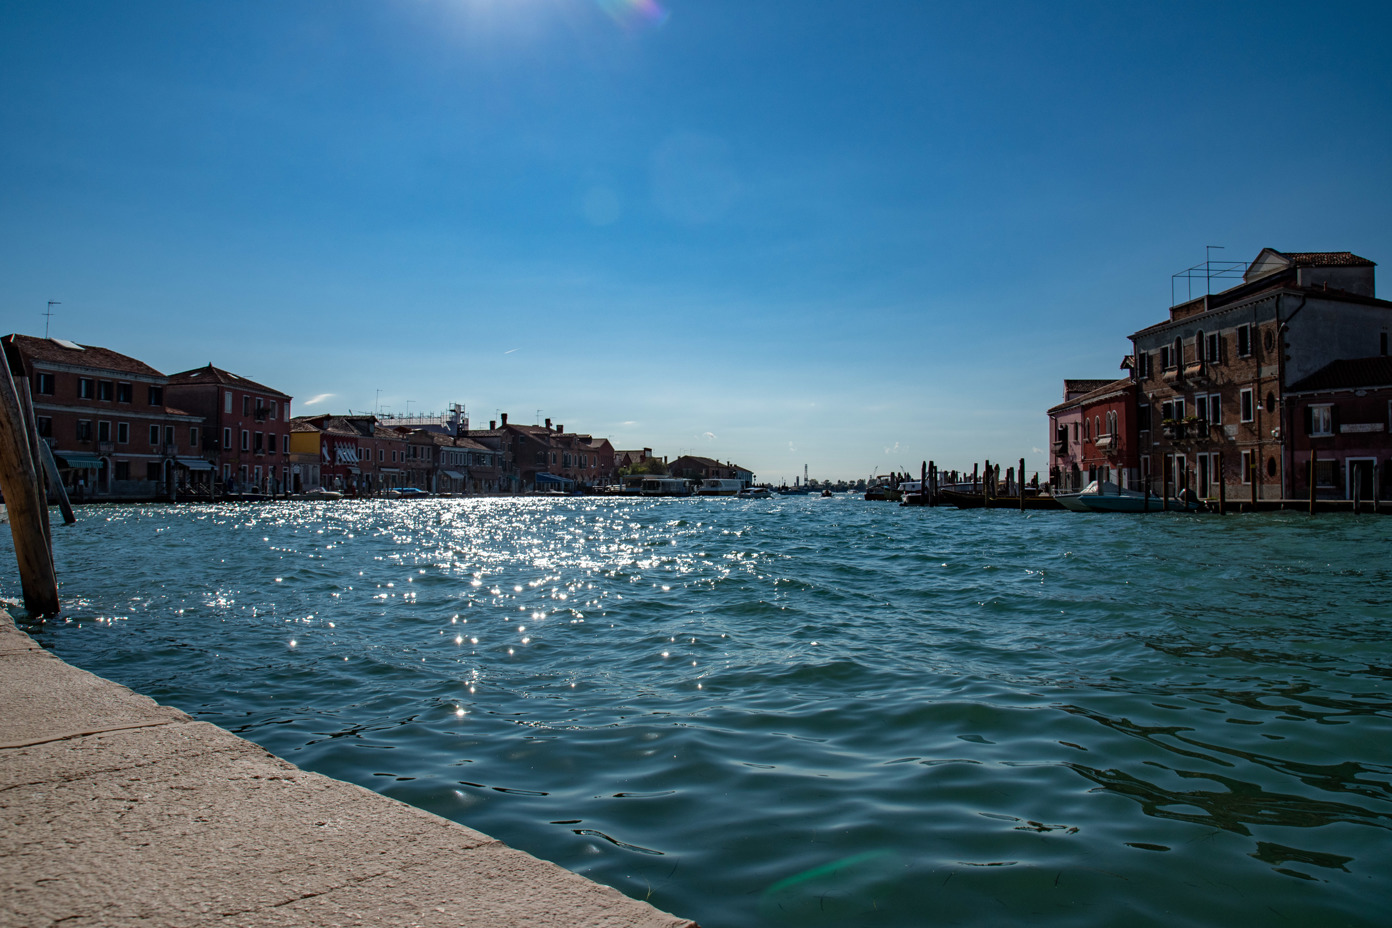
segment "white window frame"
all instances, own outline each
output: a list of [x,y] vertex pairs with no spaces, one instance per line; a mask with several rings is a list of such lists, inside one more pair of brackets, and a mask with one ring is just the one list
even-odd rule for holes
[[1333,404],[1311,404],[1309,408],[1311,426],[1310,437],[1328,437],[1334,434],[1332,425],[1333,415]]
[[1241,468],[1241,483],[1244,485],[1250,485],[1252,481],[1253,469],[1255,466],[1255,453],[1251,450],[1242,450],[1240,454]]
[[232,391],[225,391],[224,398],[224,411],[227,415],[233,413],[233,395]]
[[1251,423],[1255,421],[1255,393],[1253,388],[1243,388],[1240,392],[1239,417],[1239,421],[1243,423]]

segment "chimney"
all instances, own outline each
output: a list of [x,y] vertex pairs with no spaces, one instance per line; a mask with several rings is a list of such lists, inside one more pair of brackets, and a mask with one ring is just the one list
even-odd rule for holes
[[489,426],[489,430],[492,431],[496,430],[497,426],[497,420],[490,420]]
[[552,420],[549,418],[545,418],[545,429],[550,430],[552,426]]
[[564,429],[563,425],[557,423],[556,430],[557,433],[563,433]]
[[501,417],[501,425],[505,428],[508,424],[508,414],[502,412]]

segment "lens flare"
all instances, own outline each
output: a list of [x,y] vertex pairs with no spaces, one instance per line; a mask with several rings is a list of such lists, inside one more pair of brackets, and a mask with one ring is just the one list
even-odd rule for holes
[[668,11],[655,0],[596,0],[600,8],[627,31],[639,31],[659,28],[664,25],[670,15]]

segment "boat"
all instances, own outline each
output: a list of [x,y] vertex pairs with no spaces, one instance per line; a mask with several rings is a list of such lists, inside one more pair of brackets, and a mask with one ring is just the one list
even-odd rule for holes
[[1121,487],[1109,481],[1093,481],[1079,491],[1056,493],[1055,497],[1064,507],[1074,511],[1087,512],[1156,512],[1166,510],[1184,511],[1196,509],[1197,505],[1191,502],[1186,504],[1176,499],[1163,500],[1158,496],[1133,489]]
[[705,478],[695,492],[700,496],[735,496],[743,487],[743,482],[737,479],[717,478]]
[[344,494],[338,491],[325,488],[316,488],[301,494],[301,498],[312,500],[335,500],[342,499]]
[[[938,491],[938,498],[944,505],[952,505],[958,508],[984,508],[1017,509],[1022,508],[1022,499],[1017,495],[1002,495],[986,498],[982,492],[962,489],[942,488]],[[1023,508],[1029,510],[1052,510],[1065,508],[1058,499],[1050,495],[1027,492],[1023,499]]]
[[647,497],[682,496],[692,496],[691,482],[685,479],[666,477],[647,477],[642,480],[639,495]]
[[863,499],[874,501],[900,501],[902,496],[900,489],[893,483],[889,477],[878,477],[871,480],[868,484]]
[[765,487],[756,487],[741,488],[736,494],[737,497],[743,499],[770,499],[774,497],[773,492]]

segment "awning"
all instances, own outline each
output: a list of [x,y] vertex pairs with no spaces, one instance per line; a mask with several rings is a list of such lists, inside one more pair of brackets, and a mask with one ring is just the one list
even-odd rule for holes
[[211,471],[215,470],[215,466],[204,459],[189,457],[177,457],[176,464],[191,471]]
[[94,455],[71,452],[62,452],[54,455],[60,466],[79,469],[99,469],[101,465],[101,459]]
[[465,479],[463,474],[452,470],[441,471],[442,475],[451,479],[457,480],[461,480]]
[[379,467],[377,472],[384,474],[398,474],[402,473],[402,469],[387,467]]
[[539,473],[535,475],[535,484],[539,486],[544,485],[569,485],[575,483],[571,479],[545,473]]

